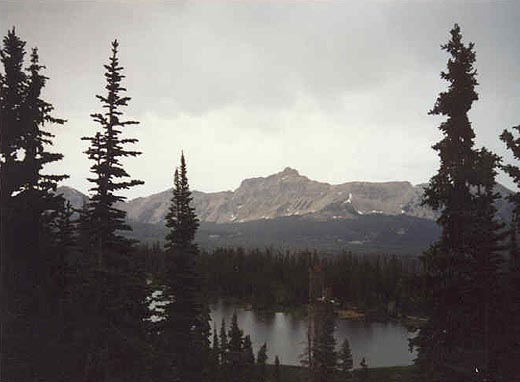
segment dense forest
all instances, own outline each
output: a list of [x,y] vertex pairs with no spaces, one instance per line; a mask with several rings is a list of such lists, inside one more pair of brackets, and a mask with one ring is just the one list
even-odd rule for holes
[[[416,287],[421,269],[419,258],[412,256],[380,255],[359,255],[349,252],[331,255],[314,252],[297,252],[266,249],[247,250],[242,248],[220,248],[210,252],[200,251],[200,270],[206,280],[208,287],[208,297],[212,300],[224,298],[250,304],[256,309],[265,310],[289,310],[307,305],[309,298],[309,269],[311,265],[319,263],[323,267],[324,279],[328,295],[334,300],[338,309],[349,309],[356,308],[370,315],[370,319],[383,319],[396,318],[402,315],[421,315],[421,296]],[[150,276],[159,275],[164,266],[165,254],[158,245],[140,247],[138,251]]]
[[[502,164],[499,157],[485,148],[475,148],[475,135],[468,117],[473,102],[478,99],[474,44],[463,44],[460,27],[455,24],[443,49],[450,57],[441,77],[448,82],[448,89],[440,93],[430,114],[445,118],[439,127],[442,138],[434,147],[440,157],[440,169],[430,180],[423,203],[440,213],[441,238],[418,260],[377,255],[363,257],[349,253],[332,257],[315,253],[280,253],[275,250],[220,249],[203,254],[194,239],[200,222],[193,207],[185,154],[181,153],[178,167],[163,176],[173,176],[173,189],[166,221],[165,248],[143,249],[121,233],[130,229],[117,203],[124,200],[122,192],[142,183],[127,172],[123,164],[139,156],[138,140],[127,135],[139,122],[125,118],[124,109],[132,99],[126,95],[124,69],[119,60],[119,43],[114,39],[104,72],[105,86],[98,98],[99,110],[90,115],[96,132],[83,138],[90,146],[85,153],[91,162],[90,198],[80,211],[73,211],[55,189],[67,175],[46,173],[46,165],[62,160],[62,154],[51,152],[54,128],[66,128],[66,120],[54,116],[54,107],[42,98],[47,79],[36,48],[27,53],[26,44],[12,28],[4,38],[0,54],[2,69],[0,79],[1,225],[1,381],[31,381],[138,382],[147,381],[281,381],[280,361],[275,355],[273,368],[267,368],[268,343],[253,355],[250,337],[239,328],[236,315],[229,325],[222,321],[219,333],[209,322],[210,298],[236,298],[263,309],[309,304],[309,340],[303,364],[313,382],[352,378],[352,354],[347,340],[338,349],[334,339],[335,305],[345,308],[358,307],[376,315],[422,314],[428,319],[410,345],[418,350],[416,369],[430,381],[511,381],[520,375],[520,258],[517,241],[520,230],[520,193],[510,197],[516,208],[510,228],[497,221],[494,188],[498,169],[503,169],[520,186],[519,163]],[[516,158],[520,158],[520,125],[514,135],[506,129],[500,137]],[[323,269],[324,286],[318,293],[310,269]],[[354,378],[367,381],[367,365],[364,359]]]

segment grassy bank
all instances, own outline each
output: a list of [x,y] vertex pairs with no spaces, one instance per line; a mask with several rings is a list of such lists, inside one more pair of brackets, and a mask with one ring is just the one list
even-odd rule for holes
[[[423,379],[419,379],[416,375],[416,370],[414,366],[397,366],[393,367],[368,368],[365,381],[361,377],[361,369],[354,370],[354,374],[350,382],[359,382],[363,381],[368,382],[427,382]],[[280,377],[280,382],[303,382],[308,381],[308,376],[307,369],[297,366],[282,365],[280,369],[281,379]],[[274,366],[269,364],[268,369],[269,374],[273,376]],[[336,380],[330,382],[343,382],[345,379],[337,378]]]

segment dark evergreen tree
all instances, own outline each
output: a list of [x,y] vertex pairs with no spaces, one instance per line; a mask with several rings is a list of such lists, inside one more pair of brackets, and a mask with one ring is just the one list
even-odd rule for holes
[[504,223],[498,221],[496,205],[499,194],[495,191],[497,170],[499,163],[499,157],[485,149],[480,149],[478,153],[475,168],[477,181],[474,193],[475,212],[473,220],[474,228],[472,243],[472,250],[468,253],[467,268],[465,275],[463,302],[466,306],[465,345],[466,364],[469,369],[472,365],[474,370],[479,370],[477,378],[481,380],[501,380],[504,366],[502,365],[506,339],[510,336],[507,324],[509,313],[503,308],[508,306],[502,279],[504,241],[507,236]]
[[[56,218],[51,223],[52,229],[55,233],[54,237],[56,241],[56,247],[69,251],[77,247],[76,230],[73,220],[74,209],[69,201],[65,201],[63,209],[57,211]],[[63,257],[60,263],[65,263],[65,259]]]
[[108,65],[104,66],[106,70],[105,76],[107,94],[95,96],[101,101],[104,112],[91,114],[94,121],[100,125],[100,130],[92,137],[81,138],[91,143],[86,153],[94,163],[90,169],[95,176],[88,181],[94,183],[93,194],[88,205],[92,229],[91,238],[94,246],[98,251],[98,263],[104,263],[103,251],[111,249],[127,249],[129,242],[116,232],[131,229],[125,222],[125,212],[114,207],[115,203],[124,201],[126,198],[116,193],[144,183],[139,180],[127,180],[130,176],[122,166],[121,159],[128,157],[135,157],[142,154],[138,151],[126,150],[125,145],[137,143],[136,139],[122,138],[123,129],[129,126],[138,124],[138,121],[122,120],[123,113],[121,109],[127,105],[131,98],[121,94],[127,90],[120,84],[124,77],[117,55],[119,44],[116,39],[112,44],[112,53]]
[[[476,79],[474,44],[470,43],[467,47],[463,44],[459,26],[455,25],[451,32],[451,40],[441,47],[450,54],[447,71],[441,73],[441,77],[450,83],[448,91],[440,93],[430,114],[446,116],[439,128],[443,134],[443,139],[432,147],[439,153],[441,167],[425,189],[424,204],[441,213],[438,222],[442,229],[441,239],[424,255],[425,282],[429,295],[429,321],[412,342],[418,349],[417,364],[434,380],[438,379],[447,381],[472,378],[476,367],[488,371],[494,358],[492,346],[487,342],[493,329],[491,322],[499,319],[493,300],[499,293],[497,287],[500,258],[497,253],[500,226],[495,219],[494,203],[496,196],[494,192],[497,157],[485,150],[476,150],[474,146],[475,135],[467,115],[478,95],[475,91]],[[483,287],[482,282],[490,283]]]
[[340,364],[339,364],[342,377],[343,380],[351,379],[352,376],[353,362],[352,354],[349,342],[347,338],[345,338],[342,344],[341,349],[339,355]]
[[[13,27],[3,39],[3,44],[0,55],[3,71],[0,75],[0,150],[1,157],[0,188],[0,200],[1,204],[0,213],[2,234],[0,243],[1,247],[0,255],[2,256],[2,282],[8,282],[9,267],[13,249],[14,239],[12,234],[13,230],[10,226],[10,219],[15,215],[13,195],[21,190],[23,182],[20,176],[23,158],[21,150],[26,130],[22,122],[21,110],[24,102],[27,85],[27,74],[23,69],[26,43],[17,36]],[[3,284],[2,292],[8,290],[8,284]],[[2,302],[6,303],[8,299],[2,298]]]
[[278,356],[276,354],[275,359],[273,375],[273,381],[276,382],[281,382],[281,374],[280,361]]
[[146,300],[148,293],[143,265],[137,256],[132,242],[120,235],[120,231],[130,230],[125,221],[125,212],[115,207],[116,203],[126,199],[117,193],[143,183],[138,180],[132,180],[120,162],[123,158],[139,156],[139,152],[126,149],[126,145],[137,143],[136,139],[122,138],[123,131],[129,126],[139,124],[135,121],[124,120],[122,108],[128,105],[130,98],[122,94],[127,90],[121,84],[124,77],[118,58],[118,43],[116,39],[112,44],[112,54],[105,68],[106,94],[96,96],[102,104],[103,112],[90,115],[101,129],[93,136],[84,139],[91,143],[86,153],[93,162],[91,169],[94,176],[88,180],[95,185],[82,223],[87,226],[88,246],[85,250],[83,277],[84,284],[83,304],[85,308],[78,318],[78,327],[84,328],[83,339],[85,343],[83,347],[84,357],[81,371],[83,380],[108,381],[139,381],[144,379],[149,365],[147,356],[151,353],[147,337],[147,320],[149,312]]
[[198,258],[199,254],[197,246],[194,242],[195,236],[199,223],[192,205],[192,198],[188,182],[185,158],[182,153],[180,167],[175,171],[173,195],[166,219],[166,225],[169,229],[166,239],[166,270],[161,283],[166,304],[165,311],[165,318],[160,329],[161,336],[165,354],[171,355],[173,364],[181,381],[200,381],[204,379],[208,371],[209,353],[209,311],[204,290],[204,281],[201,275]]
[[246,335],[244,338],[243,347],[243,358],[245,363],[247,364],[251,364],[251,365],[255,363],[255,359],[252,347],[252,343],[250,337],[250,335]]
[[[509,339],[507,351],[504,353],[501,365],[503,367],[505,377],[511,379],[520,374],[520,363],[515,361],[520,358],[520,323],[518,319],[520,315],[520,251],[518,245],[518,237],[520,230],[520,192],[516,192],[509,196],[509,200],[513,205],[513,214],[510,232],[509,259],[509,265],[507,271],[506,283],[508,292],[508,305],[511,308],[505,311],[509,319],[507,327]],[[512,131],[504,130],[500,138],[511,152],[516,161],[520,160],[520,138],[514,136]],[[507,164],[502,167],[505,172],[512,178],[517,187],[520,185],[520,167],[516,164]],[[513,127],[516,134],[520,133],[520,124]]]
[[268,344],[264,343],[259,350],[257,355],[258,375],[258,381],[261,382],[266,382],[267,378],[267,374],[266,367],[268,357],[267,352],[267,345]]
[[229,339],[228,346],[227,358],[229,363],[230,377],[230,382],[239,382],[243,379],[244,365],[242,359],[243,348],[244,342],[243,331],[239,328],[237,318],[236,312],[234,312],[228,334]]
[[196,248],[194,241],[196,232],[199,226],[199,220],[196,215],[195,209],[192,205],[193,198],[188,184],[186,163],[184,153],[181,153],[181,159],[180,168],[175,170],[174,181],[173,196],[166,217],[166,226],[171,229],[166,236],[166,249],[183,249]]
[[249,334],[244,337],[243,345],[241,362],[243,363],[244,372],[244,376],[243,381],[254,381],[255,377],[254,373],[255,359],[252,346],[252,344]]
[[229,381],[229,368],[228,347],[229,343],[228,341],[226,329],[226,323],[224,318],[222,318],[219,336],[220,354],[219,353],[220,365],[218,375],[218,380],[223,382],[225,381]]
[[220,361],[221,365],[225,365],[228,361],[227,356],[228,346],[229,344],[226,331],[226,325],[225,320],[226,319],[222,318],[220,332],[219,340],[220,342]]
[[0,55],[4,71],[0,76],[0,199],[1,285],[2,347],[9,350],[2,352],[2,377],[6,379],[48,379],[57,377],[55,360],[60,357],[62,330],[62,296],[59,292],[55,271],[64,269],[59,267],[60,259],[56,254],[51,221],[62,207],[62,199],[54,193],[58,181],[67,177],[63,175],[46,175],[42,171],[47,164],[61,160],[63,155],[47,151],[54,136],[46,130],[49,125],[63,124],[64,120],[53,117],[53,106],[41,98],[47,79],[41,72],[44,67],[40,65],[37,49],[32,50],[29,65],[24,72],[25,43],[17,36],[13,27],[4,39]]
[[25,349],[27,345],[21,345],[30,339],[30,322],[23,322],[29,319],[31,302],[28,293],[33,284],[15,277],[21,269],[27,268],[29,264],[29,259],[22,259],[16,255],[15,243],[16,221],[14,193],[21,191],[22,183],[19,175],[22,165],[22,159],[19,151],[22,146],[24,131],[20,110],[24,101],[27,84],[27,75],[23,70],[25,51],[25,43],[18,37],[13,28],[4,38],[0,57],[3,65],[3,72],[0,77],[0,151],[1,155],[0,188],[0,228],[1,284],[0,293],[2,308],[0,313],[1,325],[2,349],[0,362],[2,366],[0,378],[7,380],[12,379],[27,380],[32,379],[33,370],[30,360],[30,352]]
[[366,382],[368,379],[368,365],[366,361],[365,357],[363,357],[360,363],[360,369],[359,374],[360,378],[359,378],[361,382]]
[[55,256],[50,276],[53,288],[52,292],[58,305],[57,308],[60,326],[64,328],[70,315],[66,313],[67,307],[75,297],[72,294],[78,281],[76,275],[78,269],[75,269],[77,258],[77,249],[76,230],[72,218],[74,211],[69,201],[67,201],[62,209],[57,212],[49,227],[52,232],[53,238],[52,246]]
[[220,381],[220,350],[218,333],[215,325],[214,327],[212,341],[211,345],[207,368],[207,374],[209,378],[214,381]]
[[327,305],[323,307],[324,311],[323,318],[318,327],[317,334],[312,346],[312,359],[311,368],[312,380],[318,382],[325,382],[333,379],[337,368],[338,357],[335,349],[336,345],[336,341],[334,337],[335,325],[335,318],[332,308],[329,303],[323,303]]
[[220,364],[220,351],[219,339],[216,327],[214,327],[211,351],[211,358],[212,362],[216,369],[217,369]]

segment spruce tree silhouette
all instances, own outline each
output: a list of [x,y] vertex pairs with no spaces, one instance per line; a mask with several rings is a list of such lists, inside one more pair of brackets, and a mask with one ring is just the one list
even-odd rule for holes
[[164,319],[157,325],[160,333],[159,347],[166,358],[162,362],[162,367],[170,371],[169,379],[201,381],[206,379],[210,362],[209,343],[210,328],[209,323],[209,315],[204,292],[204,284],[199,267],[199,253],[198,248],[194,241],[199,222],[192,204],[192,197],[188,181],[185,157],[182,152],[179,169],[175,169],[173,194],[166,218],[166,225],[169,229],[166,239],[166,269],[161,281],[163,301],[165,305]]
[[352,378],[353,360],[352,354],[349,342],[347,338],[345,338],[341,345],[341,349],[339,355],[340,365],[340,369],[341,375],[343,380],[347,380]]
[[257,356],[258,378],[259,382],[265,382],[267,379],[267,370],[266,365],[268,357],[267,352],[267,345],[268,344],[264,343],[259,350]]
[[32,49],[29,65],[24,69],[25,43],[17,36],[14,27],[4,39],[0,54],[3,70],[0,76],[0,151],[1,155],[0,188],[1,301],[2,353],[0,378],[8,380],[39,379],[46,380],[56,376],[55,368],[62,344],[57,339],[62,337],[62,300],[58,281],[64,276],[55,273],[64,271],[62,259],[56,255],[57,251],[52,224],[55,217],[63,208],[63,199],[54,193],[58,181],[65,179],[66,175],[48,175],[43,172],[45,165],[61,160],[63,155],[47,151],[55,136],[46,129],[50,125],[60,125],[66,121],[53,116],[53,106],[42,98],[41,94],[48,78],[41,73],[45,66],[40,65],[37,48]]
[[84,310],[80,312],[78,329],[83,335],[81,370],[85,379],[95,381],[142,381],[148,368],[148,356],[152,354],[147,338],[147,319],[150,313],[145,302],[148,295],[143,265],[136,255],[131,241],[122,236],[120,232],[131,229],[125,222],[125,212],[114,206],[126,198],[117,193],[143,183],[139,180],[133,180],[123,167],[120,159],[139,156],[140,152],[126,149],[126,145],[137,143],[136,139],[122,138],[123,130],[139,122],[124,119],[122,109],[130,102],[130,97],[122,95],[126,90],[121,83],[124,78],[118,57],[119,42],[115,39],[112,43],[112,53],[105,68],[106,95],[96,95],[102,104],[103,112],[90,115],[99,126],[99,130],[91,137],[81,138],[91,143],[86,153],[93,164],[90,169],[94,176],[87,179],[95,185],[90,189],[93,193],[82,216],[83,232],[88,238],[84,252],[84,267],[83,271],[84,289],[83,302]]
[[429,113],[446,117],[439,127],[444,138],[433,146],[440,156],[440,167],[436,175],[432,177],[425,191],[423,204],[441,213],[437,221],[442,229],[441,239],[424,255],[425,283],[429,296],[429,321],[411,343],[418,348],[417,363],[431,380],[461,380],[476,377],[474,371],[477,367],[490,373],[497,348],[490,340],[500,323],[499,303],[501,294],[498,287],[500,261],[499,242],[503,237],[499,232],[502,227],[495,219],[496,210],[493,204],[497,197],[494,188],[498,157],[484,149],[478,151],[474,146],[475,135],[467,114],[478,97],[475,88],[478,84],[476,77],[474,44],[463,45],[460,26],[455,25],[451,31],[451,40],[441,48],[450,54],[446,70],[440,76],[450,84],[448,90],[439,94],[434,107]]
[[336,341],[334,337],[335,325],[335,318],[333,309],[329,302],[324,302],[322,319],[318,326],[317,335],[313,344],[312,353],[312,358],[313,360],[311,369],[312,381],[319,382],[331,381],[334,378],[337,367],[338,356],[335,349],[336,345]]

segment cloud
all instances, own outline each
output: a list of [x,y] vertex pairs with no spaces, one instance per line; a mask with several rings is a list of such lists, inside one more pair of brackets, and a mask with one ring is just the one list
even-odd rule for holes
[[73,176],[69,183],[86,190],[89,164],[79,137],[92,134],[94,126],[87,115],[100,109],[94,95],[104,91],[103,65],[108,58],[110,41],[117,36],[121,44],[120,58],[126,74],[125,84],[132,98],[127,113],[143,123],[128,134],[139,137],[143,157],[128,160],[129,172],[148,183],[127,194],[132,196],[159,191],[170,186],[171,174],[181,149],[187,152],[192,183],[198,189],[208,191],[235,188],[243,178],[271,173],[290,165],[312,178],[337,183],[349,180],[382,180],[399,179],[422,183],[436,171],[437,159],[430,146],[439,139],[438,118],[427,115],[438,93],[447,87],[438,74],[446,67],[447,55],[438,47],[448,39],[450,26],[459,21],[465,40],[476,42],[480,99],[470,113],[479,146],[484,144],[505,157],[506,161],[513,160],[498,138],[500,131],[519,122],[520,45],[516,42],[520,27],[515,18],[520,10],[518,3],[419,2],[217,2],[39,2],[0,2],[0,25],[14,25],[30,46],[37,45],[50,78],[45,95],[56,106],[57,114],[70,122],[57,133],[57,148],[65,153],[65,161],[59,167]]

